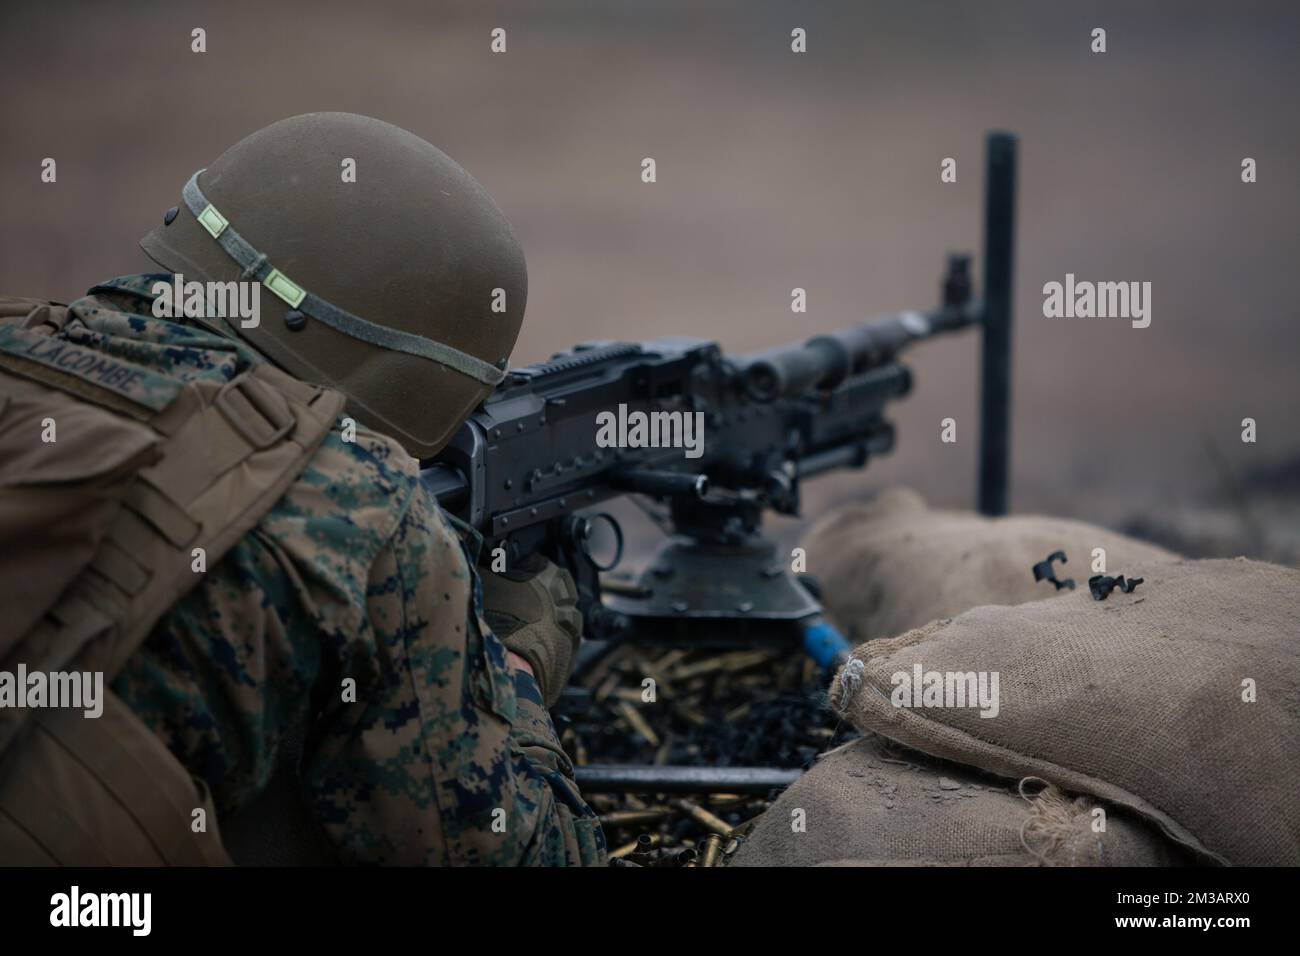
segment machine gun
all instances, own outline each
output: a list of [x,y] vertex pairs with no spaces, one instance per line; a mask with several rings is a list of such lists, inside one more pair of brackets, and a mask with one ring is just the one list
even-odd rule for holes
[[[587,342],[534,366],[512,369],[436,458],[424,463],[421,479],[445,509],[476,529],[485,539],[484,556],[513,565],[538,551],[570,570],[577,584],[586,637],[598,642],[621,641],[759,643],[800,638],[819,663],[830,667],[848,646],[822,618],[820,605],[760,531],[763,512],[798,514],[801,481],[837,468],[860,467],[894,445],[894,428],[883,418],[886,405],[908,393],[912,376],[898,358],[909,346],[936,335],[980,324],[984,332],[980,506],[987,514],[1005,511],[1015,140],[1007,134],[992,134],[988,142],[983,300],[973,298],[967,256],[950,256],[938,307],[924,312],[908,311],[753,355],[726,356],[714,341],[671,337],[643,343]],[[602,590],[601,572],[610,570],[622,553],[622,532],[613,516],[590,511],[612,497],[646,494],[667,507],[672,535],[633,586]],[[632,422],[638,416],[680,438],[692,422],[703,422],[703,443],[696,458],[674,447],[600,447],[599,415]],[[617,541],[613,560],[599,565],[588,547],[600,522],[607,522]]]

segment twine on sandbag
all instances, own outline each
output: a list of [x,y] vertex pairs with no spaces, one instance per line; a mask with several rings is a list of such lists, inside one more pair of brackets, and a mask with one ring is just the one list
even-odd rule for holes
[[[1030,806],[1030,814],[1021,825],[1019,835],[1020,843],[1026,851],[1043,866],[1078,865],[1077,847],[1071,847],[1068,861],[1059,860],[1061,848],[1071,842],[1073,837],[1087,835],[1094,806],[1084,797],[1069,799],[1056,787],[1041,777],[1027,776],[1018,781],[1017,792]],[[1096,841],[1096,862],[1105,864],[1105,850],[1103,841],[1098,837]],[[1034,782],[1042,784],[1042,789],[1031,795],[1025,792],[1026,785]],[[1042,849],[1030,845],[1030,836],[1045,838],[1034,842],[1047,845]],[[1085,818],[1082,829],[1078,822],[1081,817]]]
[[841,692],[841,701],[839,706],[841,710],[847,709],[848,705],[861,682],[864,665],[863,661],[855,657],[851,657],[841,669],[838,680]]
[[[1100,840],[1063,840],[1055,857],[1031,827],[1022,839],[1022,825],[1033,810],[1017,797],[1014,780],[1001,781],[913,752],[872,733],[825,754],[758,819],[731,862],[737,866],[804,866],[841,864],[887,866],[1037,866],[1049,861],[1059,866],[1164,866],[1185,863],[1184,857],[1156,829],[1135,818],[1113,817]],[[792,813],[799,811],[805,827],[792,828]],[[1026,851],[1025,840],[1039,852]]]

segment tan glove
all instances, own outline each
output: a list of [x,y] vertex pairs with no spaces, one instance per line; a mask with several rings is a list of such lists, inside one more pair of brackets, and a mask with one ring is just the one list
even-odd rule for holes
[[568,680],[582,630],[582,617],[577,607],[577,590],[570,573],[540,555],[534,555],[510,572],[483,571],[481,577],[485,620],[505,646],[528,662],[538,683],[544,701],[548,708],[554,705]]

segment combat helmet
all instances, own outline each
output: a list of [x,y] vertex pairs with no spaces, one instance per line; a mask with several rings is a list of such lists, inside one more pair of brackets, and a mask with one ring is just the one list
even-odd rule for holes
[[251,329],[234,320],[224,325],[277,365],[301,379],[337,388],[348,396],[348,410],[360,421],[395,438],[416,458],[434,455],[502,377],[526,308],[527,278],[523,253],[507,220],[481,185],[451,158],[418,136],[390,124],[357,114],[330,112],[292,116],[249,135],[191,178],[182,191],[182,203],[140,242],[147,254],[169,271],[200,282],[261,281],[260,323]]

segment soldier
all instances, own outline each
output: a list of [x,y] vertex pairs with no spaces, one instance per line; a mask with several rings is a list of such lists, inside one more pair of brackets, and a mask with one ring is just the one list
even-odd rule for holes
[[[482,187],[446,155],[413,134],[368,117],[322,112],[290,118],[251,134],[194,177],[141,246],[167,273],[114,278],[65,308],[29,300],[0,301],[0,669],[103,671],[113,687],[101,720],[66,711],[0,711],[0,863],[197,863],[226,861],[216,820],[239,819],[278,776],[287,775],[339,861],[392,864],[598,864],[606,854],[598,822],[579,795],[547,710],[566,682],[581,626],[573,581],[545,560],[478,580],[474,534],[442,513],[418,480],[418,460],[436,453],[502,376],[525,309],[526,263],[508,223]],[[182,278],[188,283],[261,282],[257,322],[206,307],[169,320],[157,300]]]

